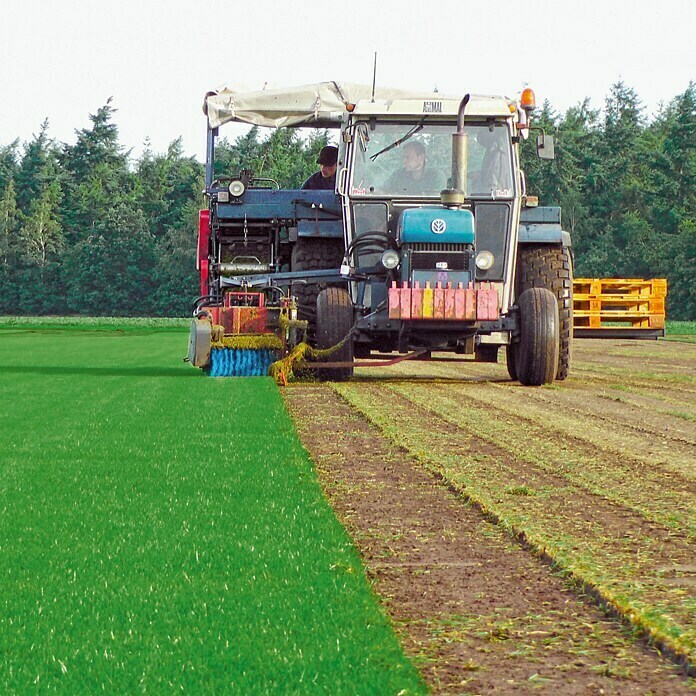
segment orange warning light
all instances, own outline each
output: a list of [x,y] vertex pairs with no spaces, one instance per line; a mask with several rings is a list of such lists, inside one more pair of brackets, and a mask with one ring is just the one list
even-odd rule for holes
[[521,108],[526,111],[530,111],[534,109],[536,105],[535,95],[533,90],[530,88],[526,88],[521,92],[520,103]]

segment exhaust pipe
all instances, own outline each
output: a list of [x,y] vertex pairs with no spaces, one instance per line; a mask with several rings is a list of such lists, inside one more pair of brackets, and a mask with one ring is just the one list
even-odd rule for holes
[[461,101],[458,112],[457,125],[457,130],[452,137],[452,165],[451,188],[443,190],[441,194],[442,205],[449,207],[461,207],[464,203],[466,197],[467,175],[467,159],[468,135],[464,130],[464,113],[470,98],[470,94],[466,94]]
[[470,95],[466,94],[461,101],[458,112],[457,127],[457,131],[453,136],[452,159],[452,188],[459,190],[466,196],[467,176],[467,156],[468,134],[465,133],[464,126],[464,113],[467,105],[470,99]]

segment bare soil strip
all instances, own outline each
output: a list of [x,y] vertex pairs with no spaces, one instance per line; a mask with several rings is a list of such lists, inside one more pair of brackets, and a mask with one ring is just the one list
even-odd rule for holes
[[663,341],[615,340],[609,341],[604,340],[579,340],[574,343],[574,364],[600,372],[614,369],[628,370],[638,377],[648,374],[656,374],[670,381],[677,381],[696,389],[696,344],[674,343]]
[[[496,517],[538,551],[549,555],[559,566],[595,590],[610,605],[679,655],[689,655],[694,649],[693,603],[684,599],[694,578],[689,573],[680,584],[665,585],[662,575],[670,569],[692,565],[694,541],[613,501],[575,484],[571,472],[583,469],[583,459],[575,459],[571,453],[554,468],[543,458],[544,437],[503,418],[491,418],[491,410],[478,412],[470,406],[468,393],[455,401],[410,385],[391,385],[341,384],[333,387],[395,442],[406,448],[410,453]],[[529,440],[542,448],[539,460],[524,453]],[[502,443],[496,441],[502,430]]]
[[[616,390],[604,389],[596,391],[595,398],[588,404],[587,394],[567,389],[559,390],[552,393],[548,390],[535,390],[528,394],[526,398],[547,406],[553,402],[556,409],[560,408],[571,416],[575,416],[584,420],[590,419],[595,427],[601,427],[610,431],[615,427],[634,431],[641,436],[643,441],[659,439],[689,456],[693,465],[693,453],[696,446],[696,424],[684,417],[666,410],[664,403],[652,403],[644,398],[638,404],[634,397]],[[510,388],[510,384],[503,388]]]
[[[540,460],[555,470],[561,468],[564,474],[622,504],[632,505],[654,519],[663,521],[668,505],[676,522],[673,526],[687,529],[696,535],[696,465],[693,448],[680,448],[649,433],[638,433],[615,422],[613,428],[595,424],[591,406],[585,411],[568,412],[562,402],[563,391],[537,390],[530,394],[518,385],[501,387],[482,384],[459,387],[435,385],[426,393],[410,385],[401,386],[392,382],[392,389],[407,394],[427,408],[447,417],[448,413],[458,421],[465,421],[461,409],[474,409],[480,417],[480,432],[495,438],[496,442],[515,450],[518,455],[531,461]],[[578,462],[576,467],[568,468],[569,460]],[[526,433],[526,438],[520,439],[520,432]],[[493,411],[497,418],[490,419]]]
[[[329,500],[359,546],[367,568],[403,640],[408,654],[416,661],[434,691],[457,693],[523,693],[541,690],[569,694],[613,693],[630,694],[677,694],[690,692],[683,674],[597,609],[577,596],[558,574],[521,546],[422,465],[423,454],[436,445],[434,456],[458,445],[470,461],[501,462],[501,469],[508,476],[510,457],[499,448],[433,416],[423,421],[424,411],[390,390],[364,384],[343,385],[363,392],[374,387],[379,398],[392,400],[413,413],[421,440],[414,458],[324,385],[295,385],[282,391],[304,444],[314,459]],[[550,498],[554,490],[568,488],[568,482],[558,477],[544,481]],[[418,443],[403,442],[412,452]],[[536,496],[512,495],[518,501]],[[391,409],[386,417],[393,418],[399,409]],[[379,405],[367,396],[374,409]]]
[[[582,340],[575,342],[572,375],[574,383],[564,383],[564,388],[584,390],[585,386],[602,385],[618,392],[643,395],[665,403],[676,412],[694,419],[694,402],[696,398],[696,343],[689,344],[660,341],[616,341]],[[649,419],[652,411],[647,409],[645,416]]]

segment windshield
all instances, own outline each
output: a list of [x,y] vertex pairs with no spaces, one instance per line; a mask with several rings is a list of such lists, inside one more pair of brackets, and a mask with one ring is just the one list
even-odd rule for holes
[[[369,140],[357,139],[350,192],[352,197],[367,196],[412,197],[439,197],[441,190],[450,186],[452,134],[457,130],[454,125],[376,123],[374,131],[368,126],[364,130],[369,136]],[[508,131],[503,123],[487,125],[468,125],[465,129],[468,135],[468,163],[467,196],[478,197],[508,198],[513,196],[512,175],[512,152]]]

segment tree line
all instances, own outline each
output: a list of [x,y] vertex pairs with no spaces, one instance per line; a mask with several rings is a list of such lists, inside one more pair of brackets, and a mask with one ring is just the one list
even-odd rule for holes
[[591,108],[588,99],[559,115],[545,102],[535,123],[556,136],[556,160],[546,163],[535,158],[532,137],[522,149],[522,163],[525,170],[528,190],[539,195],[540,203],[561,205],[563,227],[572,234],[576,277],[668,278],[667,317],[676,320],[696,319],[696,126],[695,83],[691,82],[685,92],[675,97],[649,121],[636,92],[621,81],[611,88],[602,111]]
[[[30,142],[0,145],[0,314],[128,316],[186,316],[199,290],[195,259],[198,208],[203,207],[203,164],[183,153],[181,139],[173,140],[165,153],[153,153],[147,142],[142,155],[134,160],[120,142],[110,100],[90,117],[90,127],[77,130],[75,144],[59,143],[50,138],[46,121]],[[541,205],[561,205],[564,227],[572,233],[576,276],[605,277],[668,277],[668,318],[696,320],[695,264],[696,254],[696,118],[694,82],[649,120],[635,91],[620,82],[613,86],[602,110],[591,108],[588,99],[558,115],[547,101],[537,114],[536,125],[556,136],[556,161],[543,163],[534,157],[533,137],[523,143],[522,156],[528,191],[539,195]],[[216,175],[231,175],[245,167],[288,188],[298,187],[316,168],[316,154],[328,141],[327,131],[312,131],[307,139],[291,128],[261,134],[256,127],[234,141],[218,140],[216,152]]]

